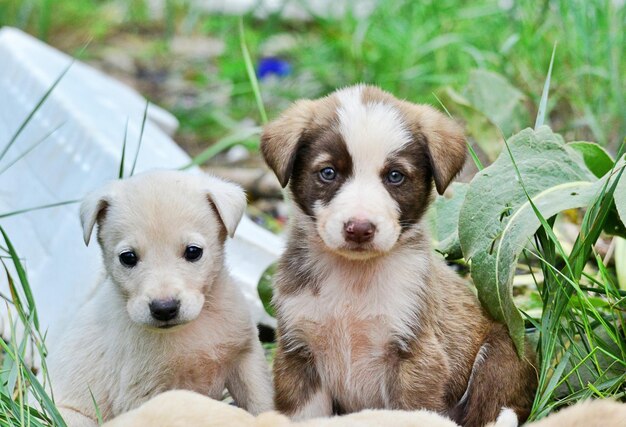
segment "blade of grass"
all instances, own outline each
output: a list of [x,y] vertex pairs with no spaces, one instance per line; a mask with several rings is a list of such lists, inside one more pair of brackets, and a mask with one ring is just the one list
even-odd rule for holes
[[[1,225],[0,228],[0,232],[4,239],[16,271],[29,306],[32,310],[32,316],[34,325],[38,330],[39,326],[38,317],[35,308],[34,298],[27,279],[25,270],[10,239]],[[4,261],[2,261],[3,265]]]
[[118,179],[122,179],[124,174],[124,169],[125,157],[127,142],[127,136],[129,119],[128,116],[125,125],[123,144],[121,157],[118,175]]
[[259,114],[260,114],[262,125],[266,124],[268,120],[259,86],[258,81],[250,55],[250,54],[245,41],[245,37],[243,21],[243,17],[240,17],[239,22],[239,30],[240,46],[244,61],[248,78],[250,82],[255,98]]
[[244,129],[229,135],[221,139],[206,149],[201,153],[194,157],[190,163],[179,168],[179,169],[184,170],[188,169],[194,166],[199,166],[205,163],[221,152],[254,136],[260,134],[262,128],[256,127],[252,128]]
[[67,73],[75,61],[73,59],[57,78],[44,94],[39,100],[35,106],[30,112],[26,118],[21,124],[18,128],[5,147],[0,153],[0,162],[30,121],[47,99],[52,92]]
[[98,423],[98,425],[102,425],[103,421],[100,409],[98,404],[92,391],[90,387],[88,387],[89,392],[93,403],[96,415],[96,419]]
[[[474,163],[478,170],[479,171],[483,171],[484,167],[482,163],[478,157],[475,151],[467,139],[466,138],[465,142],[471,157]],[[443,103],[435,93],[432,93],[433,95],[440,105],[444,110],[449,117],[452,118],[452,117],[448,110]]]
[[535,130],[544,124],[547,107],[548,97],[550,85],[552,70],[557,45],[556,41],[554,44],[548,71],[544,85],[539,106],[535,124]]
[[20,362],[23,366],[23,371],[33,389],[34,394],[37,399],[46,412],[51,418],[55,426],[62,427],[67,427],[56,406],[36,377],[26,366],[24,360],[20,357]]
[[47,209],[66,205],[78,203],[82,200],[70,200],[56,203],[33,207],[18,210],[0,214],[0,219],[25,213],[33,211]]
[[56,127],[42,138],[22,153],[15,158],[4,167],[0,171],[0,175],[8,170],[12,166],[31,152],[63,126],[67,122],[63,122]]
[[619,286],[622,290],[626,291],[626,239],[619,237],[613,237],[616,239],[615,254],[615,265],[617,280]]
[[145,127],[146,122],[147,118],[147,114],[149,105],[149,101],[146,101],[146,103],[143,115],[139,139],[134,159],[130,174],[131,177],[134,173],[136,166],[142,143]]

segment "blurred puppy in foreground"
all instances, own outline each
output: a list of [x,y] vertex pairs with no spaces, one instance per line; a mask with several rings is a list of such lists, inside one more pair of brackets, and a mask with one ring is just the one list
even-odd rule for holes
[[[189,391],[170,391],[156,397],[138,408],[122,415],[107,423],[103,427],[390,427],[460,427],[447,418],[430,411],[367,410],[352,414],[328,418],[317,418],[299,422],[291,421],[283,415],[273,412],[264,413],[256,417],[240,409]],[[626,405],[608,400],[599,400],[579,403],[534,423],[527,424],[526,427],[623,427],[626,423]],[[511,427],[510,420],[500,419],[488,427]]]
[[278,326],[278,347],[274,364],[275,402],[277,409],[295,420],[354,412],[364,409],[426,409],[446,415],[463,426],[483,426],[501,416],[524,421],[529,414],[536,386],[536,375],[532,365],[535,356],[529,351],[521,360],[505,327],[489,318],[466,283],[433,253],[423,217],[433,197],[433,185],[441,195],[465,164],[466,148],[463,132],[457,124],[433,108],[401,101],[375,87],[359,85],[336,91],[323,99],[298,101],[263,130],[261,149],[265,159],[287,191],[292,210],[287,250],[280,261],[276,276],[274,302]]
[[212,177],[171,171],[156,171],[113,182],[89,195],[80,206],[85,241],[88,245],[95,224],[104,264],[104,276],[86,304],[77,308],[76,316],[56,348],[52,349],[49,364],[55,399],[69,427],[96,426],[96,404],[105,421],[136,407],[158,394],[170,389],[188,389],[219,400],[226,386],[238,405],[255,414],[272,409],[272,387],[263,351],[242,295],[231,279],[223,263],[225,238],[233,235],[246,207],[245,193],[237,186]]

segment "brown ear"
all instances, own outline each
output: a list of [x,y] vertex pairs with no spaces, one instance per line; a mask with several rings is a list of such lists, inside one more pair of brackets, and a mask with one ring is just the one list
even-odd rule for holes
[[261,151],[264,158],[269,167],[273,170],[283,188],[287,186],[291,174],[299,140],[312,119],[314,101],[306,100],[299,100],[284,112],[276,119],[265,126],[261,138]]
[[443,194],[450,183],[463,168],[467,154],[467,148],[462,127],[453,120],[431,106],[413,104],[406,102],[402,102],[402,109],[414,134],[422,134],[426,141],[436,188],[439,194]]

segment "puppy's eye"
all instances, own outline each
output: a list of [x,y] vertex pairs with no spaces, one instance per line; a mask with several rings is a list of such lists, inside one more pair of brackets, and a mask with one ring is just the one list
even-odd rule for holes
[[119,254],[119,259],[121,264],[125,266],[130,268],[134,267],[137,263],[138,262],[138,258],[135,252],[131,250],[132,251],[126,251]]
[[327,167],[320,170],[319,174],[321,179],[324,181],[328,182],[333,181],[336,177],[336,171],[331,167]]
[[402,173],[396,170],[393,170],[388,173],[386,178],[388,183],[392,184],[393,185],[398,185],[402,183],[404,181],[405,177]]
[[199,260],[202,257],[203,253],[203,249],[197,246],[193,245],[189,245],[185,250],[184,256],[187,261],[192,262]]

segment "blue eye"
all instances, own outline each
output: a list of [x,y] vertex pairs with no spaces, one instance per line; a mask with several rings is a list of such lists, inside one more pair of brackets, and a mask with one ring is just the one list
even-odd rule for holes
[[333,168],[329,167],[327,167],[320,170],[319,174],[321,179],[324,181],[328,182],[333,181],[336,177],[336,172]]
[[402,183],[404,181],[405,177],[402,173],[396,170],[393,170],[388,173],[386,178],[389,184],[398,185]]

